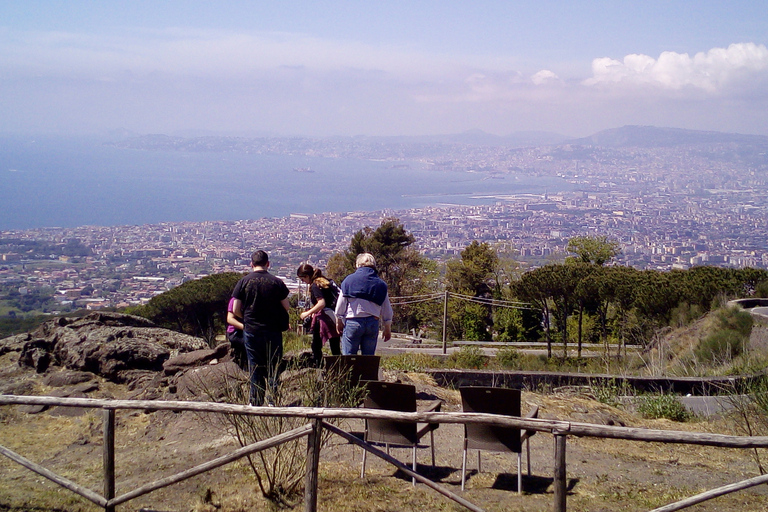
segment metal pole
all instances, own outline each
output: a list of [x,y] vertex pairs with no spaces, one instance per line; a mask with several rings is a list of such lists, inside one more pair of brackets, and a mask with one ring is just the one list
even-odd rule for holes
[[445,355],[447,354],[447,324],[448,302],[448,293],[447,289],[444,293],[443,323],[442,340],[442,354]]
[[[115,433],[115,409],[104,409],[103,413],[103,460],[104,482],[104,496],[108,501],[115,497],[115,459],[114,455]],[[114,506],[105,506],[105,512],[114,512]]]

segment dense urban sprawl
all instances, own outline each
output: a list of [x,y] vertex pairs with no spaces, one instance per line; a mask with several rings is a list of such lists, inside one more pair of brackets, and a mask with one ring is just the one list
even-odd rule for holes
[[[574,185],[574,191],[536,195],[478,197],[489,204],[479,206],[443,205],[400,211],[296,213],[286,217],[235,221],[184,222],[136,226],[52,228],[0,231],[0,287],[25,295],[41,289],[52,290],[57,307],[94,309],[142,303],[157,294],[190,279],[219,272],[246,271],[250,252],[258,247],[270,252],[274,271],[295,287],[294,268],[304,260],[323,267],[332,253],[348,248],[351,235],[367,226],[377,227],[384,218],[397,217],[416,238],[416,247],[427,257],[442,260],[456,257],[473,240],[495,244],[526,266],[563,258],[568,240],[577,236],[605,236],[620,243],[621,252],[613,263],[644,269],[682,269],[697,265],[768,268],[768,171],[763,140],[756,145],[725,141],[669,147],[609,148],[569,144],[528,148],[515,148],[421,144],[416,148],[362,144],[352,149],[325,141],[321,145],[293,140],[269,151],[326,156],[386,157],[394,161],[416,160],[436,168],[488,173],[489,180],[497,173],[519,173],[531,176],[558,176]],[[69,255],[51,249],[75,241],[82,249],[81,254]],[[206,141],[204,151],[231,150],[221,141]],[[264,150],[250,146],[236,150]]]

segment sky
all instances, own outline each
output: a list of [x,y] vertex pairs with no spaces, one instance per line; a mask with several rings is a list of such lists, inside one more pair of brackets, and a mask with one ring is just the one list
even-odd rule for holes
[[571,136],[587,136],[601,130],[627,125],[646,125],[768,135],[768,7],[764,1],[621,1],[420,0],[371,2],[360,0],[267,1],[139,0],[0,0],[0,133],[101,134],[120,129],[136,133],[308,136],[368,136],[453,134],[476,129],[503,136],[525,131],[545,131]]

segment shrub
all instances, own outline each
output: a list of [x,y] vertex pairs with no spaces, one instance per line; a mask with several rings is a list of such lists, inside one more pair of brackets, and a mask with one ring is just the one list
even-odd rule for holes
[[590,387],[593,394],[599,402],[615,407],[622,405],[619,397],[627,395],[631,393],[629,386],[625,380],[618,381],[615,379],[611,379],[607,381],[601,381],[597,384],[592,384]]
[[154,297],[145,305],[128,308],[126,313],[142,316],[162,327],[203,338],[210,344],[214,345],[216,335],[224,331],[226,324],[226,310],[233,288],[243,274],[232,272],[215,274],[196,280],[190,281]]
[[497,351],[496,359],[500,366],[504,368],[518,368],[520,364],[520,354],[515,348],[511,347],[503,347]]
[[743,352],[744,342],[744,337],[736,331],[729,329],[715,332],[710,334],[700,341],[694,352],[695,356],[701,361],[721,363],[730,361]]
[[701,340],[693,353],[699,361],[721,363],[728,362],[741,355],[749,338],[752,329],[753,321],[752,316],[739,308],[734,307],[722,309],[715,314],[715,329]]
[[390,356],[386,356],[381,359],[381,368],[389,370],[397,370],[405,372],[418,372],[426,369],[439,367],[440,365],[438,360],[432,356],[422,353],[403,353]]
[[448,361],[449,366],[453,368],[476,369],[483,368],[487,363],[487,358],[479,347],[470,345],[464,345],[459,351],[455,352],[449,356]]
[[683,422],[691,419],[691,414],[679,400],[676,396],[668,394],[655,394],[651,395],[643,395],[635,398],[635,406],[638,412],[644,417],[650,419],[658,419],[663,418],[679,422]]
[[[278,508],[294,507],[299,500],[306,472],[306,439],[302,437],[247,456],[246,460],[253,472],[262,495]],[[343,373],[327,372],[311,369],[289,368],[282,376],[275,396],[266,395],[278,406],[337,407],[357,407],[365,397],[365,387],[350,385],[349,376]],[[260,416],[229,414],[212,421],[222,421],[225,429],[243,447],[268,439],[304,425],[307,420],[302,417],[274,416]],[[197,383],[211,401],[221,401],[221,393],[226,403],[247,403],[249,394],[249,379],[245,372],[237,372],[226,376],[223,389],[213,389],[207,381]],[[332,434],[324,429],[321,441],[323,445],[328,443]],[[325,421],[336,424],[345,420],[333,419]]]

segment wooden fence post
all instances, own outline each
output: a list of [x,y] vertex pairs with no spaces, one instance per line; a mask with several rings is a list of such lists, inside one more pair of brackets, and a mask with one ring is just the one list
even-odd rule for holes
[[566,512],[566,495],[567,491],[566,472],[566,435],[553,430],[555,445],[554,478],[553,487],[554,485],[554,512]]
[[[104,497],[109,501],[115,497],[115,459],[114,455],[115,433],[115,409],[103,409],[103,460],[104,482]],[[114,512],[114,506],[105,506],[105,512]]]
[[321,418],[314,418],[312,422],[312,430],[307,437],[306,477],[305,478],[305,512],[316,512],[317,506],[319,471],[319,463],[321,443],[323,427]]

